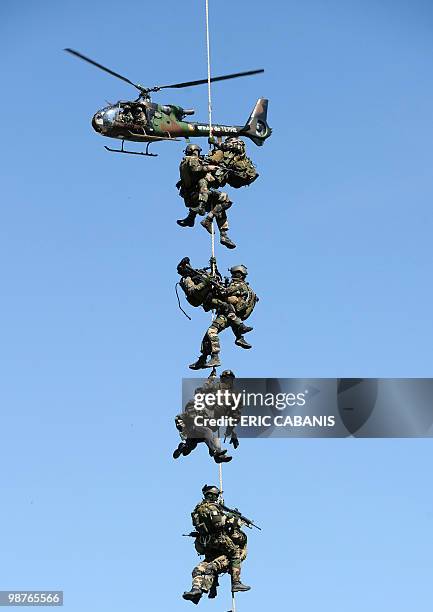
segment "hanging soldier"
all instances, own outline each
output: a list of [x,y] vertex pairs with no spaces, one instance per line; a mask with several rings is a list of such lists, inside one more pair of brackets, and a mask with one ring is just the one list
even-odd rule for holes
[[210,233],[212,233],[212,225],[215,218],[220,235],[220,243],[230,249],[236,248],[235,244],[227,235],[229,227],[226,211],[232,204],[227,194],[209,187],[211,185],[218,186],[214,173],[218,165],[207,163],[201,155],[202,148],[196,144],[188,144],[185,150],[185,155],[179,166],[180,178],[177,184],[179,194],[183,199],[189,211],[186,218],[177,220],[178,225],[182,227],[194,227],[196,216],[207,214],[205,218],[201,221],[201,225]]
[[234,188],[238,188],[251,185],[259,176],[255,167],[252,161],[246,154],[246,149],[244,141],[240,138],[236,136],[231,136],[226,138],[222,144],[218,143],[213,139],[209,140],[214,146],[212,153],[208,155],[206,159],[209,163],[218,166],[214,174],[219,183],[219,187],[223,187],[227,184]]
[[[247,326],[244,322],[252,313],[259,299],[246,280],[248,272],[246,266],[240,265],[230,268],[231,278],[222,286],[210,276],[210,296],[207,303],[203,304],[204,309],[213,309],[216,315],[204,336],[201,345],[201,353],[198,359],[188,367],[194,370],[217,367],[221,365],[220,358],[220,348],[219,333],[230,326],[236,338],[234,343],[244,349],[249,349],[253,346],[245,339],[244,334],[253,330],[252,326]],[[197,287],[196,283],[191,279],[192,284]]]
[[218,575],[224,572],[229,572],[231,576],[231,587],[232,593],[248,591],[251,587],[244,585],[241,581],[241,563],[246,558],[247,536],[241,529],[241,525],[253,526],[252,522],[237,511],[228,509],[220,500],[222,492],[215,486],[205,485],[202,489],[203,499],[195,508],[191,515],[193,524],[196,531],[188,535],[195,537],[195,546],[198,553],[205,555],[204,561],[195,567],[192,574],[193,579],[191,590],[184,593],[183,598],[198,604],[203,594],[208,592],[210,597],[215,597]]
[[[209,453],[216,463],[230,462],[233,458],[227,454],[227,450],[222,450],[219,435],[219,427],[213,422],[223,417],[226,423],[224,441],[227,437],[236,450],[239,445],[236,428],[241,416],[241,409],[239,405],[235,406],[232,397],[235,375],[231,370],[224,370],[218,379],[213,372],[202,386],[194,391],[194,399],[188,401],[183,412],[175,417],[175,424],[181,437],[181,441],[173,453],[173,458],[177,459],[182,456],[188,456],[201,443],[206,443]],[[219,396],[221,401],[217,401],[217,391],[221,391],[225,394]],[[197,407],[196,398],[200,398],[200,403]]]
[[[244,265],[234,266],[230,269],[231,279],[226,279],[224,283],[217,269],[214,276],[208,269],[194,269],[190,264],[190,260],[186,257],[181,260],[177,267],[177,271],[182,277],[179,283],[184,292],[189,303],[196,307],[201,306],[207,312],[211,310],[215,311],[216,316],[203,339],[201,347],[201,354],[197,361],[189,366],[191,369],[214,368],[220,365],[220,346],[218,334],[226,328],[231,327],[236,339],[235,344],[245,349],[250,349],[251,345],[244,339],[244,334],[254,330],[249,326],[245,325],[244,321],[251,315],[258,300],[257,296],[246,281],[247,269]],[[210,355],[210,361],[206,360]]]

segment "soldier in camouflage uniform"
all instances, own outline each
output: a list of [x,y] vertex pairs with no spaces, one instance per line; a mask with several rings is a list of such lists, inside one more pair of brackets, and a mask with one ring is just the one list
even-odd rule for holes
[[246,154],[245,144],[242,138],[230,136],[221,144],[214,143],[215,149],[207,158],[210,163],[218,166],[215,176],[219,182],[219,186],[223,187],[227,184],[234,188],[238,188],[252,184],[259,176],[252,161]]
[[[229,443],[234,445],[235,450],[239,445],[235,427],[241,416],[239,408],[235,410],[229,398],[227,404],[210,406],[200,410],[195,407],[194,400],[190,400],[186,405],[184,411],[175,417],[175,424],[180,434],[182,440],[173,453],[173,458],[177,459],[181,456],[187,456],[201,443],[205,443],[208,447],[210,455],[216,463],[230,462],[233,458],[226,454],[228,450],[222,450],[218,434],[219,430],[218,426],[197,425],[194,421],[197,416],[212,419],[218,419],[223,416],[231,418],[225,432],[224,439],[229,438]],[[232,391],[235,377],[234,373],[230,370],[224,370],[218,380],[215,374],[211,374],[203,386],[195,390],[195,396],[197,393],[215,396],[215,391],[224,390]]]
[[[199,443],[204,443],[208,446],[209,454],[217,464],[233,460],[231,456],[226,455],[227,450],[221,448],[221,443],[218,434],[218,426],[199,425],[195,423],[196,417],[211,419],[215,418],[215,412],[211,407],[208,411],[206,408],[200,410],[196,408],[194,400],[190,400],[186,405],[184,411],[175,417],[175,425],[179,432],[182,439],[178,446],[173,453],[173,458],[176,459],[182,456],[187,456],[197,447]],[[202,394],[206,393],[205,389],[199,388],[195,390],[195,394]]]
[[230,326],[236,338],[235,343],[243,348],[252,348],[242,335],[254,329],[242,322],[250,315],[258,298],[246,282],[234,278],[239,273],[235,271],[236,267],[247,275],[245,266],[232,267],[232,280],[226,288],[222,282],[222,278],[218,271],[212,277],[208,269],[192,269],[189,258],[185,256],[177,266],[177,271],[182,277],[179,283],[184,292],[189,303],[196,308],[200,306],[207,312],[214,309],[217,314],[214,326],[206,332],[202,344],[202,355],[196,363],[191,365],[191,369],[199,369],[207,367],[216,367],[220,365],[218,358],[206,364],[207,356],[214,352],[219,353],[219,348],[215,351],[211,350],[219,344],[218,335],[211,346],[209,339],[215,337],[215,325],[220,331]]
[[[212,298],[212,306],[215,310],[216,316],[204,336],[201,345],[201,354],[195,363],[190,364],[190,369],[196,370],[204,368],[212,368],[220,366],[220,350],[219,333],[231,326],[236,337],[235,344],[245,349],[251,348],[251,344],[246,341],[243,334],[252,331],[252,327],[247,326],[243,323],[253,311],[258,298],[245,279],[248,273],[244,264],[230,268],[232,278],[223,292],[219,296]],[[210,361],[206,360],[210,355]]]
[[203,215],[207,212],[208,214],[201,224],[208,232],[212,234],[212,223],[215,218],[220,234],[220,243],[231,249],[236,247],[235,243],[228,237],[227,232],[229,228],[226,211],[232,204],[227,194],[213,189],[209,189],[209,184],[217,182],[212,172],[217,171],[217,165],[204,162],[204,158],[200,155],[202,150],[200,146],[195,144],[188,144],[185,150],[185,155],[180,164],[180,181],[176,184],[180,191],[179,195],[184,199],[185,205],[190,209],[186,218],[176,221],[182,227],[193,227],[197,214]]
[[192,514],[192,521],[196,531],[196,549],[199,554],[205,554],[205,559],[193,571],[193,580],[191,590],[183,594],[183,598],[198,604],[203,594],[210,591],[214,585],[214,591],[208,594],[212,597],[216,596],[216,588],[215,579],[219,574],[229,570],[231,577],[231,589],[233,593],[248,591],[250,587],[241,583],[241,563],[246,557],[247,538],[240,528],[241,523],[237,518],[223,510],[219,502],[220,492],[217,487],[205,485],[202,490],[204,498],[196,507]]

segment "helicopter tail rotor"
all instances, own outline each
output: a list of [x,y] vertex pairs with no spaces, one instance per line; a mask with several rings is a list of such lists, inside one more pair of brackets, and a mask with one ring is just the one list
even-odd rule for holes
[[259,98],[256,103],[252,112],[246,124],[240,133],[249,138],[258,146],[262,146],[267,138],[272,134],[272,128],[268,125],[267,121],[268,99],[263,98]]

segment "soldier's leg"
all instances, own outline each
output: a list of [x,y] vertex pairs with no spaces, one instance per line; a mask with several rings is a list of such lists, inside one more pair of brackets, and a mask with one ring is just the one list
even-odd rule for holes
[[[206,368],[218,367],[220,363],[219,355],[220,351],[220,346],[218,334],[229,326],[229,324],[226,316],[219,314],[216,318],[206,332],[201,343],[201,354],[196,362],[189,365],[190,369],[196,370]],[[206,359],[210,354],[211,358],[207,363]]]
[[217,588],[219,585],[218,576],[228,571],[229,567],[229,560],[225,555],[221,555],[213,560],[212,564],[215,570],[214,578],[210,589],[209,590],[208,598],[215,598],[217,595]]
[[216,463],[220,463],[229,462],[233,459],[231,456],[226,455],[227,450],[222,450],[220,440],[217,434],[209,428],[204,427],[200,429],[202,429],[204,441],[208,447],[210,456],[213,457]]
[[250,590],[250,587],[242,584],[240,579],[241,575],[241,552],[240,547],[233,542],[229,536],[223,535],[221,538],[221,550],[224,551],[228,558],[230,563],[230,567],[232,582],[232,592],[238,592]]
[[194,227],[195,221],[197,214],[204,215],[204,203],[200,201],[199,193],[194,191],[183,195],[185,205],[189,210],[187,217],[177,220],[177,224],[183,227]]
[[228,320],[226,316],[220,313],[214,320],[211,325],[208,329],[206,333],[208,345],[210,346],[211,355],[211,359],[207,362],[206,367],[218,367],[220,364],[220,360],[219,356],[220,352],[220,348],[219,333],[224,330],[229,326]]
[[208,181],[206,178],[201,178],[198,182],[198,188],[199,194],[198,198],[200,203],[202,203],[204,207],[208,201],[209,194]]
[[247,342],[243,335],[253,330],[253,327],[245,325],[242,320],[238,317],[233,308],[233,312],[228,312],[227,316],[228,320],[236,339],[235,344],[245,349],[253,348],[251,344]]
[[234,333],[236,339],[235,342],[237,345],[247,349],[253,347],[244,339],[243,334],[247,333],[253,330],[253,327],[248,326],[244,324],[241,318],[237,316],[236,311],[232,303],[224,302],[219,301],[218,307],[221,312],[227,317],[229,325]]
[[228,227],[228,221],[226,211],[232,204],[228,196],[225,192],[220,192],[212,189],[209,194],[207,209],[208,213],[206,217],[200,224],[210,233],[212,233],[212,228],[213,220],[216,219],[220,234],[220,242],[228,248],[232,249],[236,247],[235,243],[227,236]]
[[201,439],[191,438],[187,437],[184,441],[180,442],[177,448],[173,453],[173,458],[177,459],[181,456],[187,456],[197,447],[198,443],[203,441],[205,441]]
[[194,438],[188,437],[185,442],[185,446],[182,453],[184,457],[185,456],[189,455],[192,451],[196,449],[199,443],[203,441],[202,439],[198,438]]
[[207,357],[211,354],[211,345],[208,336],[208,332],[206,332],[202,340],[201,345],[201,353],[197,360],[193,363],[189,365],[189,368],[193,370],[197,370],[206,368]]
[[227,234],[229,227],[226,210],[233,205],[228,196],[225,192],[214,192],[215,194],[216,203],[213,208],[213,212],[220,234],[220,243],[230,249],[234,249],[236,245],[228,236]]
[[204,578],[206,574],[206,571],[208,564],[206,561],[202,561],[193,569],[192,574],[192,585],[191,590],[183,593],[182,597],[186,600],[191,601],[195,604],[198,604],[204,591]]

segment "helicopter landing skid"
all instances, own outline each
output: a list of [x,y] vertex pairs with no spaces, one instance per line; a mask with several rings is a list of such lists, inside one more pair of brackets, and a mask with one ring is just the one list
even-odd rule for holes
[[152,143],[148,141],[145,152],[129,151],[125,150],[124,147],[124,140],[122,140],[122,142],[121,149],[114,149],[104,145],[104,147],[107,151],[121,153],[146,156],[154,157],[158,156],[158,154],[150,153],[148,151],[149,145]]

